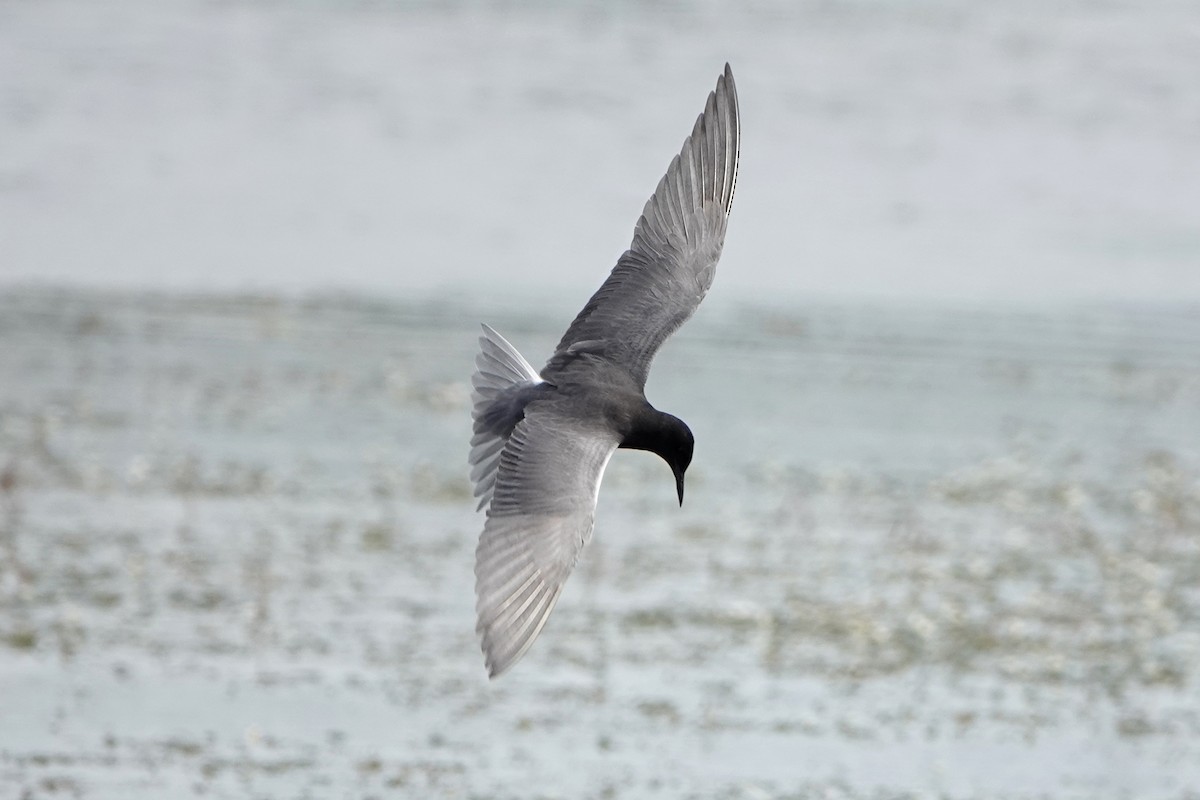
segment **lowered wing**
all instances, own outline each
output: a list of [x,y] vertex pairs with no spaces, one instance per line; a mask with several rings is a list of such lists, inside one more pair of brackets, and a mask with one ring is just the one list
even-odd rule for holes
[[520,659],[543,628],[583,547],[591,537],[596,502],[603,471],[618,443],[612,434],[599,429],[580,428],[579,422],[560,417],[551,411],[531,411],[516,426],[502,450],[487,518],[476,552],[477,627],[490,676],[498,676]]

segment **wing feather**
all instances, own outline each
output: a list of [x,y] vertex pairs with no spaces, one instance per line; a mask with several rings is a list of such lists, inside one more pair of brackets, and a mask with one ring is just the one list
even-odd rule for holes
[[740,123],[735,82],[727,64],[694,127],[649,199],[635,228],[633,241],[608,278],[570,325],[542,374],[549,378],[573,359],[579,343],[587,342],[587,352],[601,355],[622,366],[644,387],[652,359],[663,342],[694,313],[711,285],[722,247],[735,186],[740,143]]
[[476,552],[477,627],[490,676],[495,677],[510,668],[528,649],[545,624],[580,553],[591,537],[597,491],[605,468],[618,442],[606,432],[580,430],[577,424],[546,411],[533,411],[515,426],[502,453],[487,518]]

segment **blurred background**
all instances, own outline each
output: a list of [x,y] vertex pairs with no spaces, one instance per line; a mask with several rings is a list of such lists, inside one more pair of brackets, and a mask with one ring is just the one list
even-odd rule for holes
[[[1200,798],[1200,26],[1200,9],[1188,2],[983,3],[945,0],[707,3],[0,1],[0,795],[17,797]],[[496,326],[537,366],[628,244],[637,215],[729,60],[738,79],[743,127],[741,173],[724,255],[705,307],[661,352],[646,392],[654,404],[687,420],[698,440],[685,508],[676,508],[669,470],[651,455],[621,452],[605,476],[594,537],[543,636],[513,673],[489,684],[474,634],[473,551],[480,526],[466,477],[469,388],[479,321]]]

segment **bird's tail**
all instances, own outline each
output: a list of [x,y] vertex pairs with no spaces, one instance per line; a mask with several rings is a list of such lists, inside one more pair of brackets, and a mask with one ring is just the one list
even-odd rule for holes
[[475,483],[474,495],[480,498],[479,509],[484,508],[491,500],[502,450],[507,440],[507,431],[499,431],[484,422],[487,413],[502,394],[516,387],[536,384],[542,380],[536,371],[506,339],[488,325],[483,324],[483,335],[479,338],[480,352],[476,358],[476,370],[472,377],[472,415],[474,426],[469,462],[471,469],[471,480]]

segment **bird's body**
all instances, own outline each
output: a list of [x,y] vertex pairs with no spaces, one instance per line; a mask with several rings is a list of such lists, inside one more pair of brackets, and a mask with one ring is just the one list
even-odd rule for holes
[[490,675],[500,675],[521,657],[542,629],[578,556],[591,537],[596,500],[605,466],[618,447],[656,452],[672,468],[681,505],[685,472],[693,456],[693,434],[682,421],[651,406],[643,392],[650,365],[660,345],[693,314],[711,285],[722,245],[736,178],[740,132],[736,92],[728,64],[695,127],[645,207],[635,229],[633,241],[603,285],[574,320],[545,367],[538,373],[501,335],[485,325],[473,383],[472,481],[487,518],[476,553],[478,627]]

